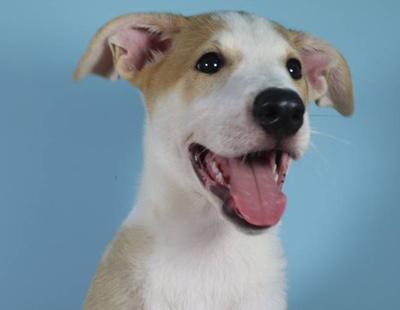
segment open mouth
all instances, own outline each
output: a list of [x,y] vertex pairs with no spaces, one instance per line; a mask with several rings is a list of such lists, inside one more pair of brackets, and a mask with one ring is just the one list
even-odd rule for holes
[[193,143],[189,148],[191,156],[192,164],[197,175],[207,190],[208,190],[218,197],[223,203],[223,213],[230,219],[242,227],[254,229],[264,229],[276,225],[281,218],[285,210],[287,201],[286,197],[282,190],[286,175],[291,159],[288,153],[276,150],[265,151],[246,154],[242,156],[234,158],[224,157],[214,153],[201,145]]

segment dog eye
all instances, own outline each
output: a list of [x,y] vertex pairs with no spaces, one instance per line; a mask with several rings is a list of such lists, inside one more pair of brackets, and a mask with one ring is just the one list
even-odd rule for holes
[[299,60],[294,58],[292,58],[288,60],[286,65],[289,73],[293,79],[298,80],[302,78],[302,71],[301,64]]
[[222,56],[215,52],[209,52],[200,57],[200,58],[197,62],[195,67],[197,71],[208,74],[213,74],[219,71],[223,66],[223,61]]

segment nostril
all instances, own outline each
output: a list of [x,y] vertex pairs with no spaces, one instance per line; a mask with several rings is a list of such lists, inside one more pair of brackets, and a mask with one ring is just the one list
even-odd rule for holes
[[266,120],[270,121],[274,120],[279,117],[279,112],[277,108],[278,107],[272,106],[265,110],[264,116],[266,119]]

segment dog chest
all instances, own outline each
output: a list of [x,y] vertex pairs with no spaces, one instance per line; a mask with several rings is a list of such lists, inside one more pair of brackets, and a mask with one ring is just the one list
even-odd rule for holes
[[188,309],[244,309],[248,310],[255,309],[265,309],[266,305],[270,305],[269,309],[285,309],[285,282],[283,274],[284,265],[280,253],[280,245],[275,242],[271,243],[264,239],[263,243],[251,241],[246,244],[240,245],[234,243],[220,247],[193,248],[186,251],[176,251],[165,246],[161,247],[149,258],[147,266],[147,276],[144,292],[145,296],[146,310],[167,309],[181,310]]

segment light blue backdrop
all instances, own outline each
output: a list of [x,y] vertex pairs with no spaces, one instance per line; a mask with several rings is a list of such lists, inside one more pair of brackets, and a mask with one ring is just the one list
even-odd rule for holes
[[89,40],[100,25],[115,16],[132,11],[171,11],[189,14],[211,10],[230,9],[247,10],[276,20],[288,26],[309,31],[329,41],[341,50],[348,60],[353,72],[357,110],[354,117],[346,120],[331,111],[312,108],[312,127],[321,134],[313,134],[313,146],[303,160],[293,166],[286,188],[290,200],[282,232],[289,264],[289,309],[326,310],[353,310],[400,309],[400,189],[399,174],[400,72],[399,1],[288,1],[167,1],[79,0],[61,1],[48,0],[30,1],[2,1],[0,12],[0,309],[34,310],[64,310],[79,309],[101,253],[132,205],[138,185],[141,163],[143,109],[138,92],[123,82],[110,83],[97,78],[90,78],[78,85],[72,82],[71,75]]

